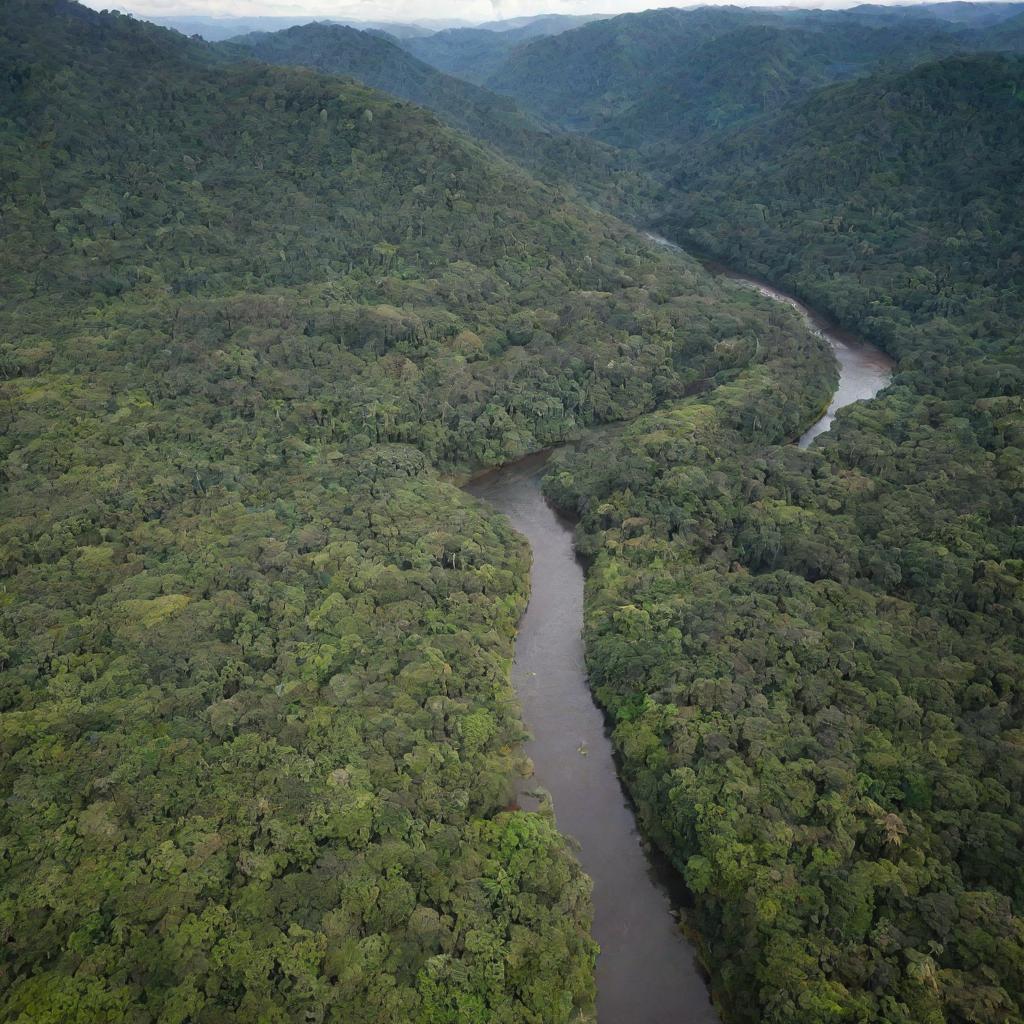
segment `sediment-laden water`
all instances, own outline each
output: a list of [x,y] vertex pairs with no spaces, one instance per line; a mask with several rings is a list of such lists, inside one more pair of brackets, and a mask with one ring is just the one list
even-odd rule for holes
[[[530,601],[516,640],[513,680],[532,739],[525,748],[536,768],[529,787],[540,786],[550,793],[560,829],[578,843],[578,859],[593,881],[594,937],[602,948],[597,967],[597,1008],[599,1024],[708,1024],[718,1020],[692,948],[680,930],[677,909],[681,886],[670,868],[644,846],[618,774],[603,715],[595,704],[586,677],[582,637],[584,572],[574,553],[572,527],[546,503],[539,487],[548,453],[540,453],[476,478],[465,488],[507,516],[513,527],[529,541],[533,554]],[[763,283],[719,268],[711,268],[797,309],[834,349],[840,366],[840,382],[826,413],[797,441],[803,447],[829,428],[839,407],[875,395],[890,380],[893,362],[878,349],[839,330],[797,300]],[[679,248],[652,235],[656,243]]]

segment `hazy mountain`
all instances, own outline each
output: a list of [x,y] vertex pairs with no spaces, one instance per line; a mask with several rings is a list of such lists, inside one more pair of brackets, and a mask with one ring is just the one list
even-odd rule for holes
[[[989,45],[978,30],[963,27],[967,16],[942,20],[929,11],[865,7],[841,12],[703,8],[691,11],[659,10],[621,16],[516,47],[486,82],[488,87],[515,98],[520,105],[563,126],[617,145],[644,149],[661,161],[671,160],[672,149],[712,133],[775,111],[823,86],[885,68],[906,66]],[[1012,47],[1012,28],[1005,44]]]
[[505,34],[512,32],[518,40],[556,34],[598,20],[604,20],[609,15],[595,14],[587,15],[541,14],[481,23],[476,28],[499,32]]
[[[1017,2],[964,2],[964,0],[949,0],[949,2],[921,4],[919,10],[923,13],[948,22],[977,27],[989,26],[1005,20],[1024,11],[1024,4]],[[899,6],[898,11],[905,16],[912,16],[918,9],[912,4]]]
[[542,15],[540,16],[487,23],[476,27],[451,29],[423,37],[402,39],[402,44],[408,51],[436,68],[479,84],[496,71],[505,59],[517,46],[532,39],[555,35],[601,19],[596,16]]
[[964,47],[960,40],[929,22],[882,29],[843,22],[811,30],[783,25],[751,25],[726,32],[711,39],[689,52],[670,73],[655,77],[633,104],[595,125],[591,134],[614,144],[663,151],[657,159],[668,160],[674,150],[704,136],[775,111],[828,84],[868,74],[879,67],[907,65],[957,52]]
[[986,49],[1012,51],[1024,50],[1024,11],[1011,18],[1005,19],[978,31],[968,39],[980,49]]
[[625,110],[657,79],[671,73],[700,43],[740,25],[769,16],[748,13],[735,8],[706,8],[692,11],[658,10],[621,16],[589,24],[559,35],[535,40],[513,50],[502,66],[487,79],[488,87],[515,97],[521,104],[555,122],[579,130],[592,130],[609,116]]
[[[308,24],[317,19],[309,17],[280,17],[264,16],[242,17],[215,17],[192,15],[188,16],[148,17],[144,20],[173,29],[187,35],[198,35],[208,41],[221,41],[243,34],[278,31],[296,25]],[[335,24],[342,24],[365,30],[373,29],[386,31],[397,38],[402,37],[428,36],[437,31],[436,27],[399,23],[351,20],[330,20]]]

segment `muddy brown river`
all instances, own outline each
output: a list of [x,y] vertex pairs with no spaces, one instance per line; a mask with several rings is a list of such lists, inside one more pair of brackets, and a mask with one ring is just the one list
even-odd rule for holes
[[[530,601],[516,639],[513,680],[532,739],[525,747],[536,768],[527,788],[539,786],[550,793],[559,828],[578,843],[578,860],[593,881],[594,937],[601,947],[596,973],[598,1024],[701,1024],[718,1021],[693,949],[679,927],[679,909],[685,894],[674,871],[642,842],[628,798],[619,779],[603,715],[595,704],[587,680],[582,639],[584,571],[574,555],[572,525],[558,516],[542,496],[540,484],[548,454],[543,452],[474,479],[465,489],[506,515],[513,527],[529,541],[533,554]],[[893,362],[877,349],[839,331],[797,301],[767,285],[729,273],[731,277],[797,309],[834,348],[840,367],[840,383],[829,409],[797,442],[803,447],[829,428],[837,410],[850,402],[875,395],[890,379]]]
[[[788,305],[799,313],[810,330],[827,341],[833,349],[840,369],[840,377],[837,389],[825,413],[804,432],[796,443],[802,448],[808,447],[813,440],[830,428],[839,409],[860,400],[872,398],[890,382],[895,364],[893,360],[880,349],[831,323],[826,317],[787,294],[762,281],[740,274],[717,262],[704,259],[703,266],[717,276],[723,276],[778,302]],[[668,240],[651,232],[645,236],[658,246],[685,254],[685,250]]]
[[582,637],[584,573],[574,554],[572,526],[553,511],[542,496],[540,483],[547,455],[541,453],[477,479],[466,488],[506,515],[514,529],[527,538],[533,550],[530,600],[516,639],[513,681],[532,740],[525,747],[536,768],[531,785],[540,785],[551,794],[559,829],[579,843],[578,860],[593,882],[594,937],[602,949],[596,967],[598,1024],[667,1024],[711,1022],[717,1020],[692,949],[680,930],[670,890],[671,873],[646,854],[617,772],[602,712],[595,704],[586,677]]

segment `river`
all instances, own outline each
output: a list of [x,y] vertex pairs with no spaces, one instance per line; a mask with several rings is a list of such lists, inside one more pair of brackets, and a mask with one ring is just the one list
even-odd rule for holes
[[[536,769],[528,788],[540,785],[550,793],[560,830],[577,841],[579,862],[593,881],[594,937],[601,947],[596,971],[598,1024],[709,1024],[718,1020],[693,949],[681,931],[677,914],[683,896],[677,875],[641,840],[630,803],[619,779],[603,714],[594,702],[586,674],[582,637],[584,572],[574,553],[572,524],[559,517],[544,500],[540,485],[548,453],[540,453],[473,479],[465,489],[506,515],[513,527],[529,541],[533,554],[530,602],[521,622],[515,646],[513,681],[531,737],[525,748]],[[840,367],[840,383],[827,412],[798,440],[804,447],[829,427],[839,407],[874,394],[890,380],[892,362],[882,352],[837,330],[794,299],[758,281],[728,273],[743,284],[797,308],[834,348]],[[656,243],[676,247],[652,236]]]
[[[700,260],[706,269],[717,276],[725,277],[796,310],[803,318],[807,327],[830,344],[838,361],[840,372],[839,384],[825,413],[800,436],[797,443],[802,449],[808,447],[813,440],[830,428],[839,409],[856,401],[872,398],[890,382],[895,362],[880,349],[835,325],[830,320],[793,297],[760,280],[740,274],[712,260]],[[656,234],[646,232],[646,237],[658,246],[687,255],[683,248]]]
[[513,681],[532,740],[525,747],[535,766],[535,781],[551,794],[559,828],[579,843],[578,860],[593,882],[594,937],[602,949],[596,966],[598,1024],[700,1024],[717,1020],[691,947],[681,933],[670,894],[671,872],[646,855],[613,761],[613,747],[587,681],[582,637],[584,572],[574,554],[572,525],[559,517],[544,500],[539,487],[547,455],[541,453],[476,479],[466,488],[507,515],[513,528],[529,540],[533,553],[530,600],[516,639]]

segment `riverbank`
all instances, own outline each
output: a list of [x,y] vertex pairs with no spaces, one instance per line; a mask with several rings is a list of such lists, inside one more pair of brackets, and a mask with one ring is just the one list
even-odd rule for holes
[[[560,830],[577,841],[579,862],[593,881],[594,936],[603,950],[597,965],[597,1011],[600,1024],[664,1024],[682,1019],[699,1023],[718,1021],[695,951],[679,927],[678,908],[684,897],[682,882],[672,868],[644,844],[623,784],[603,711],[596,703],[587,678],[582,637],[584,570],[573,548],[573,526],[544,500],[540,484],[552,447],[501,467],[469,476],[463,488],[507,515],[513,527],[529,540],[533,553],[532,596],[517,637],[513,681],[532,740],[525,746],[536,772],[524,795],[539,787],[550,795]],[[827,408],[797,441],[803,447],[829,428],[839,407],[875,394],[889,379],[892,362],[876,349],[834,329],[804,305],[762,283],[730,274],[731,279],[798,310],[810,329],[829,342],[839,362],[840,382]],[[664,240],[652,239],[673,249],[679,248]]]
[[[701,263],[712,273],[724,277],[797,311],[812,332],[828,341],[839,363],[840,377],[838,386],[825,410],[799,437],[796,442],[800,448],[806,448],[819,436],[829,430],[839,409],[857,401],[872,398],[890,382],[896,364],[892,358],[876,346],[834,324],[831,320],[792,296],[759,279],[741,274],[714,260],[702,259]],[[658,246],[686,254],[686,250],[662,236],[646,231],[645,236]]]
[[582,636],[584,572],[574,552],[572,524],[553,510],[542,495],[540,483],[550,451],[476,477],[465,489],[506,515],[514,529],[528,539],[533,553],[530,601],[516,640],[513,683],[532,737],[524,749],[536,769],[524,795],[540,786],[550,794],[559,829],[577,842],[579,863],[593,881],[594,936],[602,951],[597,964],[597,1013],[600,1024],[672,1024],[679,1021],[707,1024],[718,1021],[694,950],[680,930],[676,909],[679,880],[667,863],[651,857],[638,830],[630,802],[620,780],[602,710],[596,705],[587,680]]

